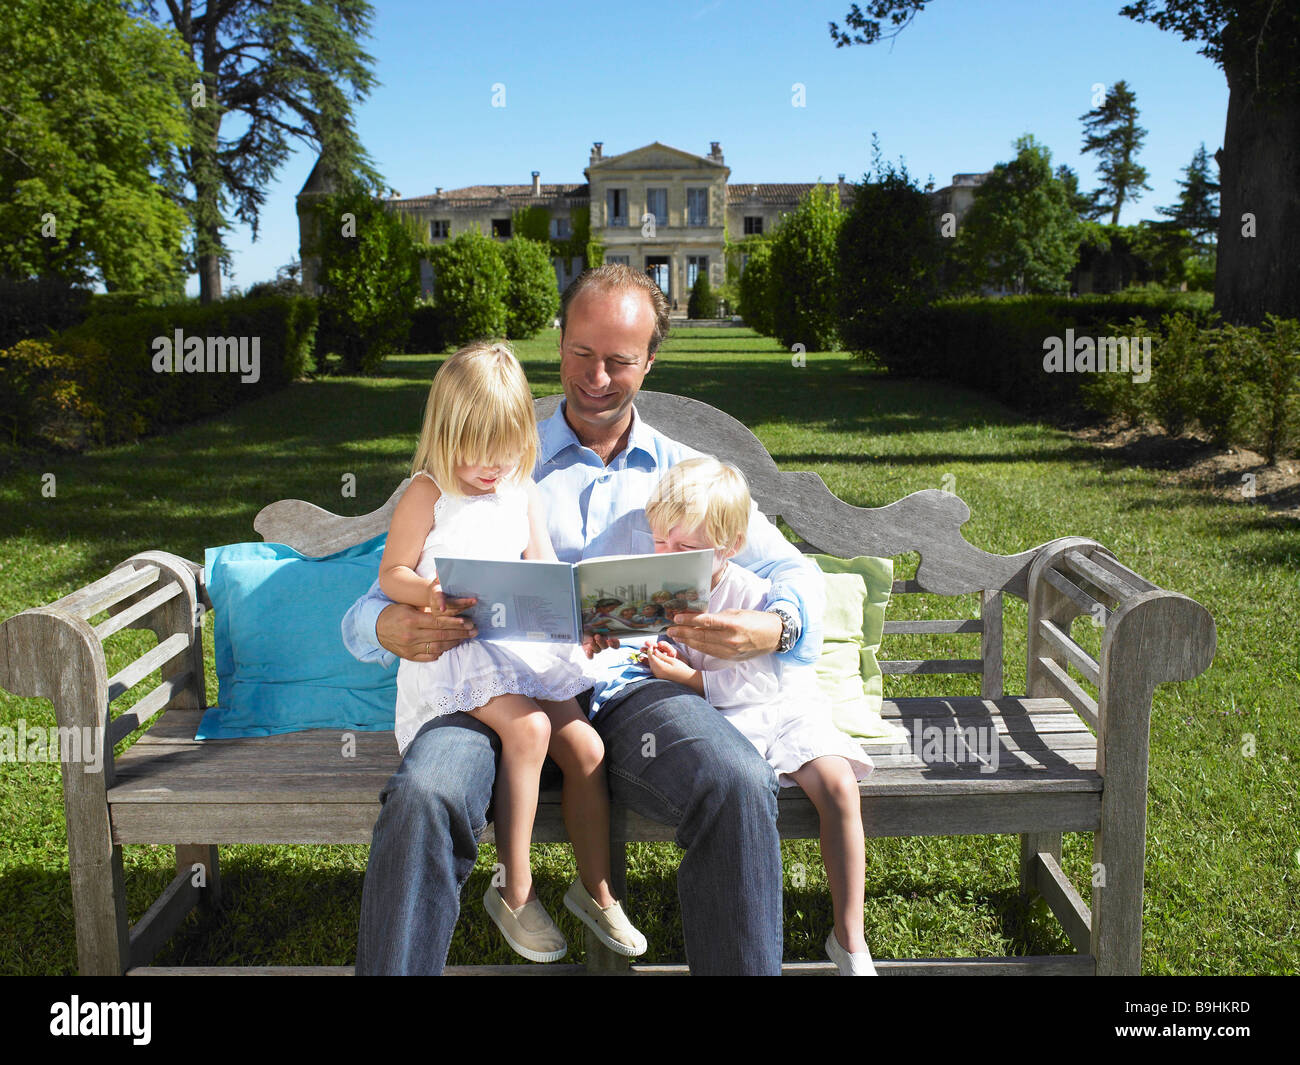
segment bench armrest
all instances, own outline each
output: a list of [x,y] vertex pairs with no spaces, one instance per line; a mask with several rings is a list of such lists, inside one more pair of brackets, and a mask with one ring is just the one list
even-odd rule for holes
[[[170,707],[205,708],[202,630],[206,593],[202,591],[202,569],[183,557],[150,550],[130,557],[102,578],[44,607],[29,609],[0,623],[0,686],[21,697],[50,699],[60,729],[77,729],[76,736],[95,737],[95,749],[103,752],[104,785],[112,785],[112,746]],[[110,677],[107,672],[104,645],[109,636],[126,629],[148,629],[157,635],[159,643]],[[116,719],[110,719],[109,704],[156,670],[161,670],[162,682]],[[89,619],[107,610],[110,617],[94,626]],[[64,762],[65,789],[71,767]]]

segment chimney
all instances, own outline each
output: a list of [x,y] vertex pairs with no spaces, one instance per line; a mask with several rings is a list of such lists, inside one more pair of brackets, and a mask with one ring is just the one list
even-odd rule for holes
[[442,188],[443,187],[440,186],[436,187],[435,195],[441,196],[442,192]]
[[845,180],[845,174],[841,172],[838,176],[838,183],[842,185]]
[[591,153],[589,162],[593,163],[599,161],[603,158],[603,142],[593,142],[593,147]]
[[531,172],[532,182],[532,195],[537,198],[541,193],[540,180],[540,172],[536,170]]
[[723,162],[723,155],[720,146],[720,142],[710,142],[710,151],[709,158],[719,163]]

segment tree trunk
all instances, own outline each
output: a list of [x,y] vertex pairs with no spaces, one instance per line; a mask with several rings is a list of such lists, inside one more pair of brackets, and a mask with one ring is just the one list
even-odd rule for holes
[[200,303],[207,304],[219,301],[222,296],[221,262],[222,238],[221,190],[222,180],[218,158],[219,132],[223,107],[217,95],[219,58],[215,18],[205,18],[202,46],[202,64],[206,98],[202,107],[195,107],[192,180],[195,188],[195,254],[200,284]]
[[1266,97],[1256,91],[1252,71],[1225,63],[1230,92],[1223,148],[1216,156],[1220,165],[1221,198],[1214,305],[1227,322],[1256,325],[1268,311],[1287,318],[1300,318],[1300,87]]

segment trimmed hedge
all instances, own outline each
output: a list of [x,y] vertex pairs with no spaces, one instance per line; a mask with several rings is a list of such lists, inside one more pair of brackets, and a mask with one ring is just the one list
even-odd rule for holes
[[[304,374],[314,341],[318,309],[314,300],[273,296],[250,300],[234,299],[205,306],[182,305],[95,316],[47,341],[28,341],[0,353],[0,415],[5,433],[16,443],[75,449],[127,441],[152,432],[216,414],[284,386]],[[208,343],[211,338],[244,339],[245,368],[239,368],[238,342],[226,359],[237,368],[215,369],[219,346]],[[188,338],[202,338],[202,371],[184,370]],[[177,329],[181,332],[181,349],[172,361],[165,359],[175,346]],[[164,362],[181,370],[163,371]]]
[[1260,327],[1200,325],[1184,314],[1165,315],[1156,328],[1135,317],[1128,325],[1133,333],[1152,336],[1152,371],[1149,382],[1134,382],[1130,374],[1093,374],[1082,383],[1083,395],[1091,407],[1103,413],[1121,416],[1132,424],[1154,420],[1175,437],[1197,424],[1220,448],[1234,443],[1262,453],[1270,464],[1300,446],[1300,322],[1268,316]]
[[1088,407],[1080,388],[1088,374],[1044,370],[1045,341],[1053,337],[1064,339],[1068,328],[1078,337],[1131,335],[1113,324],[1138,317],[1153,321],[1168,313],[1184,311],[1199,325],[1208,323],[1211,314],[1209,294],[1156,293],[1145,291],[1133,295],[1087,296],[1072,299],[1053,296],[945,299],[926,306],[894,308],[879,316],[864,337],[867,350],[860,355],[877,362],[894,375],[943,379],[992,394],[1011,407],[1028,412],[1078,413]]

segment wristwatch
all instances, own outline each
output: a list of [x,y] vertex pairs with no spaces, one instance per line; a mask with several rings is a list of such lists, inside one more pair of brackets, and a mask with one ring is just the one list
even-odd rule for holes
[[766,612],[775,614],[782,620],[782,630],[776,653],[784,653],[789,651],[798,639],[800,628],[800,623],[798,617],[782,606],[773,606],[768,608]]

